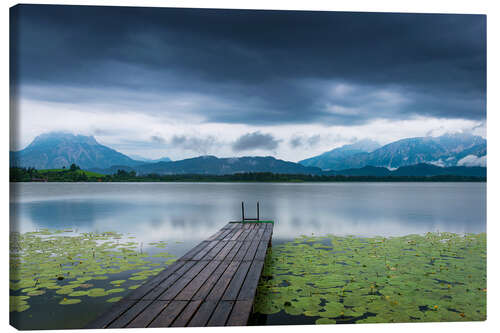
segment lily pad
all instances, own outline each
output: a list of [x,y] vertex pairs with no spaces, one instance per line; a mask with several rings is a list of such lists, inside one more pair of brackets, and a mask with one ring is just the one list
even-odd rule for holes
[[65,298],[59,302],[59,304],[64,305],[70,305],[79,303],[82,301],[79,299],[73,298],[67,299]]
[[486,234],[468,234],[464,236],[450,233],[429,233],[425,235],[411,235],[400,237],[376,237],[370,238],[328,235],[324,237],[300,237],[290,242],[282,243],[269,249],[255,299],[254,312],[270,315],[283,311],[289,315],[301,315],[314,318],[321,317],[316,323],[332,323],[347,320],[357,322],[396,322],[482,320],[486,319]]
[[114,298],[110,298],[105,301],[111,303],[112,303],[120,301],[123,298],[121,297],[112,297]]

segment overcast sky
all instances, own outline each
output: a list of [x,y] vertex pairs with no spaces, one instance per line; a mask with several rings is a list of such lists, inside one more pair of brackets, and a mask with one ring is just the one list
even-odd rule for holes
[[11,9],[11,91],[15,130],[10,149],[23,149],[36,135],[55,130],[95,136],[98,141],[124,153],[152,158],[166,156],[177,159],[207,154],[219,156],[269,155],[288,160],[297,161],[357,140],[370,138],[382,144],[406,137],[433,135],[461,131],[486,136],[486,17],[478,15],[391,14],[371,13],[223,10],[23,5]]

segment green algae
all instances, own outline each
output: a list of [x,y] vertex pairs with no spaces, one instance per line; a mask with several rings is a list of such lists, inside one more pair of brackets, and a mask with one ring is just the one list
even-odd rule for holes
[[330,235],[323,237],[310,237],[302,236],[292,241],[271,248],[268,253],[256,296],[254,312],[263,314],[272,315],[282,311],[289,315],[301,315],[311,317],[318,324],[346,322],[371,323],[434,321],[469,321],[486,319],[486,234],[475,234],[429,233],[425,235],[412,235],[386,238],[382,237],[365,238],[350,236],[342,237]]
[[[165,252],[158,253],[152,256],[142,251],[142,243],[131,241],[134,237],[127,237],[115,232],[104,232],[78,233],[73,230],[57,230],[41,229],[36,231],[23,233],[15,232],[10,233],[10,288],[11,292],[10,311],[16,311],[21,312],[29,309],[28,299],[46,294],[50,297],[55,296],[60,305],[68,305],[80,303],[90,297],[104,297],[114,293],[117,297],[111,299],[120,298],[119,294],[138,287],[148,278],[157,274],[175,260],[172,254]],[[93,288],[95,281],[108,280],[113,289],[101,288]],[[154,262],[154,258],[172,258],[165,263]],[[128,279],[139,280],[139,284],[129,287]],[[165,248],[167,242],[157,242],[157,248]]]

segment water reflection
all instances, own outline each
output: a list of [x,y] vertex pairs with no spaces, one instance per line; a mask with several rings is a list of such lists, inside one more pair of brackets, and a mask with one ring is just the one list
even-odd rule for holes
[[384,235],[400,235],[432,231],[469,232],[484,232],[486,228],[486,183],[364,183],[334,184],[248,184],[180,183],[154,184],[134,183],[93,184],[89,183],[35,184],[11,184],[11,229],[26,231],[38,228],[54,228],[75,227],[82,231],[100,231],[111,230],[139,235],[142,241],[170,240],[195,242],[204,239],[228,221],[240,218],[240,201],[246,200],[248,215],[255,215],[255,201],[260,200],[262,217],[276,220],[273,239],[280,240],[291,239],[302,234],[324,234],[331,233],[341,235],[351,234],[363,236]]

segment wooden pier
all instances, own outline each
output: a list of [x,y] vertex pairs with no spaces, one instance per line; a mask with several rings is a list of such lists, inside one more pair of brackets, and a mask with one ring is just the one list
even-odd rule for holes
[[86,328],[126,328],[200,326],[239,326],[246,325],[252,310],[257,287],[262,271],[267,250],[271,242],[274,223],[270,221],[248,221],[243,217],[242,222],[230,222],[209,238],[196,246],[171,265],[115,304],[110,310],[90,324]]

